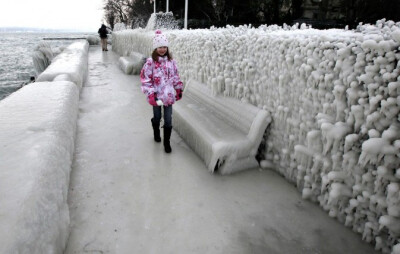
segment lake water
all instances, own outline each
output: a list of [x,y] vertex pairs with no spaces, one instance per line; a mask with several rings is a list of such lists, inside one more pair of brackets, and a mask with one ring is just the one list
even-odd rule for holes
[[[36,76],[31,55],[37,45],[46,38],[80,38],[85,37],[90,34],[78,33],[0,33],[0,100],[4,99],[8,95],[17,90],[29,81],[31,76]],[[65,47],[74,42],[74,40],[57,39],[59,40],[46,40],[51,46],[53,50],[60,47]]]

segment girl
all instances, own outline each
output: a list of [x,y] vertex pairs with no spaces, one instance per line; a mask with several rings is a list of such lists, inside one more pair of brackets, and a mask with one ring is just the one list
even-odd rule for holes
[[182,98],[182,94],[183,84],[180,79],[178,72],[176,63],[169,52],[168,47],[168,41],[165,35],[158,29],[153,40],[153,49],[152,57],[148,58],[142,69],[140,74],[142,86],[141,85],[142,92],[147,95],[147,100],[153,107],[153,118],[151,119],[154,135],[154,140],[159,143],[161,140],[159,127],[162,114],[161,111],[162,106],[164,110],[164,148],[166,153],[171,153],[170,139],[172,128],[172,106],[174,103]]

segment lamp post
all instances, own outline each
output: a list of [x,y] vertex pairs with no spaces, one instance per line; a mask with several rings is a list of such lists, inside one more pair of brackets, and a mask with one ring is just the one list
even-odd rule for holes
[[169,0],[166,0],[166,12],[169,12]]
[[184,29],[187,29],[187,24],[188,10],[188,0],[185,0],[185,10],[184,25]]
[[156,12],[156,0],[153,0],[154,6],[154,15]]

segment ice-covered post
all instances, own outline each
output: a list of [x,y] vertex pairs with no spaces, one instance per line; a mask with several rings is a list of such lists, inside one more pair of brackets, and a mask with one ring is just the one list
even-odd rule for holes
[[166,0],[166,12],[169,12],[169,0]]
[[[156,0],[152,0],[154,4],[154,15],[156,12]],[[151,2],[151,1],[150,0],[150,2]]]
[[184,29],[187,29],[187,23],[188,9],[188,0],[185,0],[185,12],[184,25]]

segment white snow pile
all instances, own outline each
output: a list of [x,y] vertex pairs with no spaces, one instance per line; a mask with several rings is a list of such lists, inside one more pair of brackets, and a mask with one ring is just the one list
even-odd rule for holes
[[[204,29],[184,31],[180,30],[163,31],[169,39],[171,51],[178,64],[181,77],[185,83],[189,78],[205,83],[216,93],[235,98],[243,102],[250,103],[271,112],[272,122],[264,141],[266,161],[262,161],[262,165],[275,165],[275,169],[296,185],[305,198],[318,202],[330,215],[362,235],[364,240],[375,245],[377,250],[387,253],[400,241],[400,134],[400,52],[400,23],[382,20],[373,25],[360,25],[356,30],[318,30],[303,26],[264,26],[257,28],[249,26]],[[150,55],[154,32],[137,29],[118,32],[113,38],[113,50],[122,55],[126,52],[137,51],[145,55]]]
[[78,41],[70,45],[61,53],[54,58],[51,65],[37,77],[36,81],[50,81],[59,80],[70,81],[75,83],[80,90],[87,77],[88,73],[88,50],[89,46],[87,41]]
[[0,163],[0,253],[30,253],[34,254],[51,253],[63,253],[69,234],[69,211],[67,203],[67,195],[69,183],[69,178],[74,150],[74,142],[78,110],[79,90],[73,82],[59,81],[57,82],[37,82],[23,87],[0,102]]

